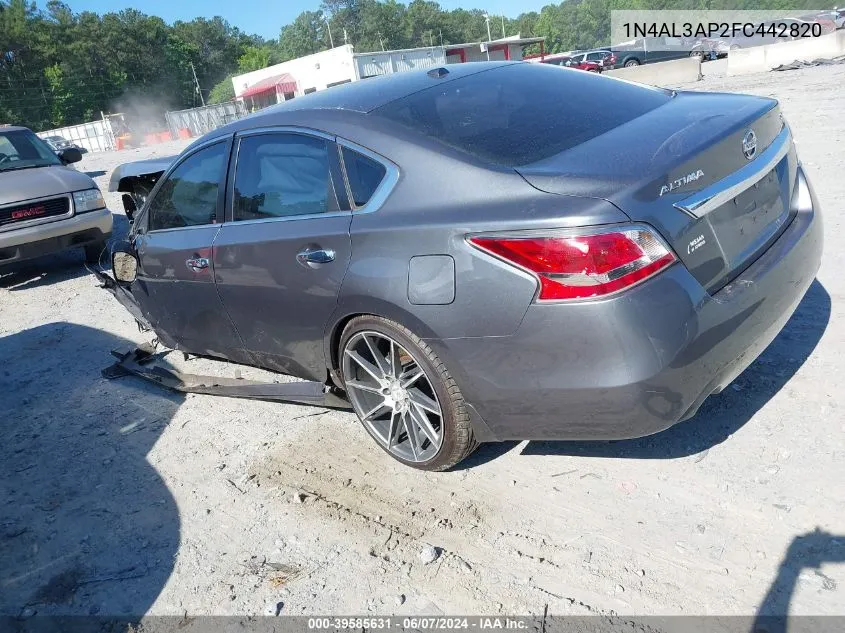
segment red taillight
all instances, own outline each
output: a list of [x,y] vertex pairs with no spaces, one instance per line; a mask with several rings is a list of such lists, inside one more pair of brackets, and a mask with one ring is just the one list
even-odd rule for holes
[[571,234],[532,236],[514,234],[469,237],[469,242],[475,246],[536,275],[540,282],[539,301],[589,298],[612,294],[645,280],[672,264],[676,259],[673,253],[647,228],[634,227],[622,230]]

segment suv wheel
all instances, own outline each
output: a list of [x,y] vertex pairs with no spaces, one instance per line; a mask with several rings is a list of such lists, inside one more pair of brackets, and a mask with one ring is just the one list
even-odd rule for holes
[[633,58],[632,59],[626,60],[624,64],[624,67],[631,67],[638,66],[641,64],[640,63],[637,59]]
[[438,471],[450,468],[468,456],[477,446],[461,392],[445,366],[429,346],[403,326],[381,317],[364,316],[353,319],[343,331],[339,348],[342,377],[347,394],[355,412],[365,428],[381,448],[403,464],[419,469]]

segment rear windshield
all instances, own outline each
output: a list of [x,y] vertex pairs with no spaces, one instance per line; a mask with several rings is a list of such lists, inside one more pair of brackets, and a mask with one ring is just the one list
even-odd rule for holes
[[382,106],[371,113],[411,128],[489,163],[505,166],[522,166],[547,158],[587,141],[658,107],[671,98],[671,92],[608,79],[582,70],[569,70],[545,64],[521,63],[497,68],[439,84]]

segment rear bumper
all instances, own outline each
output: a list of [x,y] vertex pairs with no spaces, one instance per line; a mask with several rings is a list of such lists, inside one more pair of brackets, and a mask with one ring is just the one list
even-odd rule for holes
[[75,247],[82,246],[106,239],[111,235],[113,224],[112,214],[107,208],[75,215],[70,218],[33,226],[21,229],[0,232],[0,266],[29,259]]
[[820,264],[824,234],[814,194],[812,211],[799,212],[779,239],[744,273],[711,297],[680,263],[628,292],[607,300],[568,304],[532,304],[516,333],[506,337],[445,339],[428,341],[449,366],[464,395],[480,417],[478,423],[483,439],[625,439],[654,434],[694,414],[706,397],[728,385],[770,344],[792,315],[814,279]]

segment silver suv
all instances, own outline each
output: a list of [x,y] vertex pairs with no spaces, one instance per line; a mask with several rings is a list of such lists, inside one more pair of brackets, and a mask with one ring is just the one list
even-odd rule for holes
[[97,186],[89,176],[67,166],[82,159],[79,148],[72,147],[55,152],[28,128],[7,126],[0,128],[0,270],[8,264],[75,247],[84,247],[87,262],[97,262],[112,232],[112,217]]

